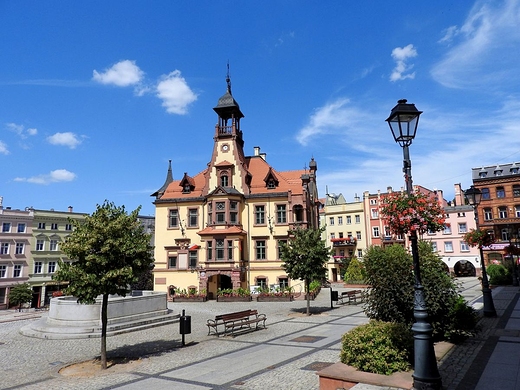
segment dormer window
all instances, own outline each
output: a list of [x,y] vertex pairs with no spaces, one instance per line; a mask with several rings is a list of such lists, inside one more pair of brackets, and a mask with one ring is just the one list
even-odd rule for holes
[[513,174],[517,174],[519,173],[519,169],[518,167],[514,167],[510,169],[510,172]]
[[267,189],[275,189],[276,187],[276,182],[272,178],[268,180],[267,185]]
[[264,179],[265,184],[267,189],[275,189],[278,185],[279,183],[277,178],[275,174],[272,169],[273,168],[269,168],[269,170],[267,174]]
[[191,193],[195,188],[195,184],[194,179],[190,177],[187,173],[184,173],[184,177],[182,179],[180,183],[180,185],[182,188],[182,193]]
[[502,176],[502,172],[504,171],[501,170],[495,170],[494,172],[495,176]]
[[479,177],[481,178],[485,178],[487,176],[487,172],[483,171],[484,172],[479,172]]
[[191,191],[189,183],[186,183],[183,188],[183,193],[190,193]]

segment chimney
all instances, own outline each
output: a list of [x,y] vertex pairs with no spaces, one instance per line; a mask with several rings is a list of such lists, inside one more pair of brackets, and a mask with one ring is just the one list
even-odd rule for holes
[[461,187],[461,185],[462,184],[458,183],[454,185],[455,195],[455,204],[459,206],[465,204],[464,197],[464,193]]
[[393,187],[389,186],[387,188],[387,193],[392,193],[392,188]]
[[260,153],[259,155],[265,162],[266,158],[266,153]]
[[259,146],[255,146],[254,149],[254,156],[259,156],[260,154],[260,148]]
[[72,206],[68,206],[68,212],[71,213],[73,212],[73,207]]

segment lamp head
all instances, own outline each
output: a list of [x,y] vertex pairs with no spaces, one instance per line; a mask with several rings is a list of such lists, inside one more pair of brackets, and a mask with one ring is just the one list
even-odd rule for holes
[[402,147],[410,145],[415,137],[417,129],[419,117],[422,113],[422,111],[418,111],[414,104],[408,104],[406,99],[401,99],[395,107],[391,111],[390,115],[386,120],[388,123],[392,132],[395,141],[401,145]]
[[482,197],[482,192],[477,188],[476,188],[472,185],[468,190],[464,191],[464,195],[466,200],[467,200],[470,205],[475,207],[479,205],[481,201]]

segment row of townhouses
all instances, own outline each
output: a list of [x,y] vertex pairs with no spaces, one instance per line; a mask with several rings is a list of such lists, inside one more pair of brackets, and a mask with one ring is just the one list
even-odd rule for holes
[[[207,166],[194,174],[185,173],[175,181],[170,161],[164,183],[152,196],[155,207],[155,217],[140,217],[147,231],[154,234],[154,290],[167,292],[171,286],[182,289],[193,288],[206,291],[210,299],[216,296],[218,289],[230,289],[281,286],[301,287],[301,282],[291,280],[282,268],[280,246],[289,239],[289,230],[296,226],[309,227],[325,226],[324,238],[334,252],[327,264],[329,281],[339,281],[341,260],[346,257],[362,258],[365,250],[371,245],[383,246],[397,243],[408,247],[407,237],[392,235],[384,223],[379,210],[382,198],[393,192],[391,186],[384,192],[371,193],[367,191],[348,202],[343,195],[327,194],[325,198],[319,198],[317,188],[317,162],[311,157],[307,169],[279,171],[268,163],[267,155],[255,146],[251,156],[246,155],[241,121],[244,116],[231,91],[231,84],[228,76],[226,93],[219,99],[214,110],[217,115],[217,125],[208,135],[213,137],[214,144]],[[0,309],[8,307],[8,289],[18,283],[29,282],[33,290],[32,308],[47,305],[53,293],[63,287],[51,279],[60,261],[71,261],[60,250],[60,245],[72,231],[71,219],[83,219],[85,214],[73,212],[71,207],[66,212],[33,209],[17,210],[2,207],[0,202]],[[518,244],[520,229],[520,163],[472,169],[473,185],[482,192],[482,200],[477,209],[480,226],[495,236],[497,243],[483,249],[485,262],[507,263],[514,260],[504,252],[509,244]],[[476,226],[473,208],[466,204],[461,184],[455,184],[455,198],[447,203],[441,191],[415,186],[415,190],[434,195],[444,208],[449,225],[441,232],[426,234],[422,238],[430,241],[446,265],[446,270],[456,275],[480,275],[480,257],[478,249],[469,247],[462,236]]]

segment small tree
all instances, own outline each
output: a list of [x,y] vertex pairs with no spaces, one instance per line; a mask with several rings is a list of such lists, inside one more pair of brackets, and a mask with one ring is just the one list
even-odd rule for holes
[[314,280],[323,280],[326,276],[327,270],[325,266],[328,260],[332,254],[332,250],[326,247],[326,242],[320,238],[325,228],[317,229],[311,228],[305,229],[298,227],[290,231],[291,238],[286,245],[282,244],[281,251],[281,258],[284,262],[282,267],[291,279],[299,279],[304,281],[305,291],[307,298],[307,315],[310,315],[310,283]]
[[102,322],[101,343],[101,366],[103,370],[107,368],[106,357],[107,310],[109,295],[117,294],[123,296],[127,294],[129,285],[137,282],[140,275],[150,270],[153,260],[152,252],[153,248],[150,244],[150,235],[146,234],[138,219],[139,208],[127,215],[124,206],[116,207],[113,203],[107,201],[102,205],[97,205],[97,209],[91,216],[87,216],[83,223],[71,220],[74,230],[61,247],[62,251],[71,259],[76,259],[73,263],[60,262],[58,271],[54,275],[54,279],[69,282],[68,288],[63,289],[65,293],[77,297],[80,303],[93,304],[98,296],[102,294],[101,317]]
[[32,297],[33,293],[29,283],[21,283],[11,287],[9,293],[8,298],[10,303],[14,304],[15,306],[18,305],[18,310],[21,311],[22,304],[31,302]]

